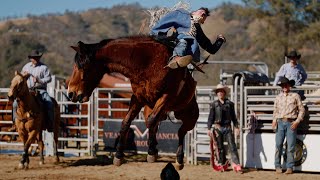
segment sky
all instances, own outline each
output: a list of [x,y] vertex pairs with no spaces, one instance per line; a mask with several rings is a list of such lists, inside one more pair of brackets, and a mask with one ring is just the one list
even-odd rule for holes
[[[50,13],[64,13],[66,10],[71,11],[84,11],[88,9],[97,8],[110,8],[115,5],[124,4],[131,4],[137,2],[142,6],[147,8],[151,8],[156,6],[165,7],[171,7],[180,0],[1,0],[0,5],[0,18],[9,17],[22,17],[28,14],[34,15],[38,15]],[[230,2],[240,4],[242,3],[241,0],[186,0],[186,2],[189,2],[191,6],[191,10],[199,9],[197,8],[204,7],[213,8],[225,2]]]

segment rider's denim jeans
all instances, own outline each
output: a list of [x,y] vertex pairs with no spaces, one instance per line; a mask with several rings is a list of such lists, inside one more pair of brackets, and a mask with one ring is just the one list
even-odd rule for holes
[[183,56],[187,55],[187,48],[188,42],[184,39],[180,39],[178,43],[174,49],[172,57],[179,56]]
[[281,156],[283,151],[283,147],[284,139],[286,138],[287,143],[286,162],[286,168],[290,168],[292,169],[294,165],[294,160],[295,146],[296,142],[297,130],[291,130],[291,122],[282,121],[281,119],[278,119],[277,125],[278,123],[276,134],[276,144],[275,161],[274,163],[276,168],[281,168]]
[[[46,107],[46,111],[48,112],[50,126],[54,128],[54,105],[52,101],[50,96],[49,95],[46,90],[39,89],[41,90],[37,90],[40,96],[42,101]],[[13,123],[15,123],[16,114],[18,105],[16,100],[14,100],[13,105],[13,110],[12,114],[13,118]]]

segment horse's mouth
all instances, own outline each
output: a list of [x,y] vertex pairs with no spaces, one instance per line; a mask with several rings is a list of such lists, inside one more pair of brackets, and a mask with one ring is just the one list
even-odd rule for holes
[[73,92],[69,92],[68,95],[69,100],[75,103],[79,102],[80,103],[84,103],[89,101],[90,98],[91,97],[83,94],[82,93],[77,95],[77,94]]
[[89,101],[90,98],[88,96],[84,96],[81,101],[79,100],[80,103],[84,103]]
[[8,96],[9,101],[12,102],[13,102],[15,98],[12,96]]

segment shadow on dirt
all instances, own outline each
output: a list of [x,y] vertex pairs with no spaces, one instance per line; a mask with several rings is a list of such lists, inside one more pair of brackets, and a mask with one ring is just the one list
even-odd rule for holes
[[[113,158],[112,156],[102,155],[98,155],[98,156],[90,158],[75,160],[70,160],[58,163],[61,165],[66,167],[69,166],[98,166],[113,165]],[[139,154],[140,155],[134,155],[130,154],[129,156],[128,153],[125,157],[125,159],[124,163],[133,162],[147,162],[147,155],[143,155]],[[175,160],[175,158],[174,157],[170,157],[164,156],[165,157],[159,156],[157,162],[174,162]]]
[[64,165],[67,166],[102,166],[109,165],[113,164],[113,163],[112,159],[106,156],[102,155],[100,156],[99,156],[92,158],[85,159],[73,160],[69,162],[65,162]]

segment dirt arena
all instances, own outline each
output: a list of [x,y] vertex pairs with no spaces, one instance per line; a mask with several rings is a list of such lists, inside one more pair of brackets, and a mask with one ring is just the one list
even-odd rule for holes
[[[150,164],[145,161],[145,156],[132,156],[128,158],[126,163],[119,167],[114,166],[111,160],[106,156],[98,156],[97,158],[83,157],[61,157],[61,162],[58,164],[54,164],[54,158],[50,157],[45,157],[45,164],[41,168],[38,164],[39,157],[31,157],[29,168],[28,170],[21,170],[17,169],[20,156],[18,155],[14,155],[0,154],[0,160],[1,164],[0,169],[0,179],[53,179],[57,180],[74,179],[79,179],[83,180],[87,179],[94,180],[92,179],[117,180],[151,180],[160,179],[160,173],[162,169],[168,162],[173,161],[173,158],[164,157],[160,157],[159,162]],[[186,165],[183,170],[179,171],[180,179],[184,180],[188,180],[231,179],[286,179],[290,180],[301,179],[305,180],[312,179],[320,179],[320,174],[302,173],[296,173],[292,175],[288,175],[282,174],[278,175],[273,171],[251,170],[247,170],[242,174],[238,174],[230,170],[226,172],[214,172],[209,165]]]

